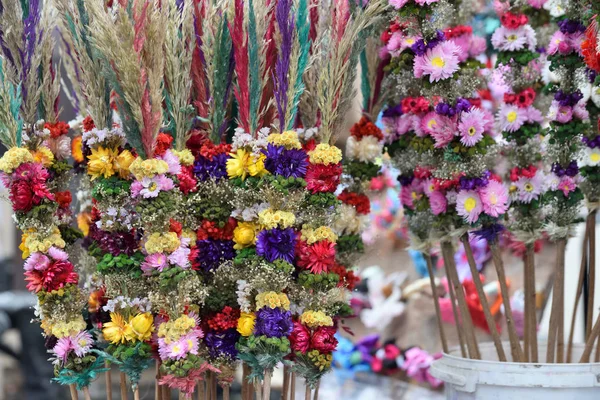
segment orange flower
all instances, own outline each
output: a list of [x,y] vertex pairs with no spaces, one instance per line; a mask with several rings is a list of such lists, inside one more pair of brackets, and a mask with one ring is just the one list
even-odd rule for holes
[[84,162],[83,148],[82,143],[82,136],[78,136],[74,137],[71,143],[72,156],[77,163],[81,163]]

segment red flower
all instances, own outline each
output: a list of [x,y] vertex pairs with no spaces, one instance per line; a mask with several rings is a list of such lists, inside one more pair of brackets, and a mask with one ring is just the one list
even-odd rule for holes
[[322,353],[328,353],[332,352],[336,349],[338,342],[335,337],[336,329],[333,327],[319,327],[313,334],[311,338],[311,348],[317,350]]
[[597,46],[597,41],[598,25],[595,20],[588,28],[585,33],[585,39],[582,44],[582,53],[585,61],[589,68],[595,70],[596,72],[600,72],[600,53],[596,52]]
[[231,152],[231,145],[227,144],[222,144],[216,145],[209,141],[207,141],[200,147],[199,154],[204,157],[210,160],[215,156],[220,154],[227,153]]
[[315,139],[310,139],[309,141],[303,144],[303,150],[308,153],[308,152],[313,150],[316,148],[317,144]]
[[193,130],[191,136],[186,143],[186,147],[190,150],[195,157],[199,156],[200,150],[204,143],[208,141],[206,135],[197,130]]
[[183,227],[182,223],[173,219],[170,219],[170,232],[174,232],[175,233],[179,236],[181,235]]
[[428,111],[430,104],[428,100],[423,97],[407,97],[402,100],[402,110],[406,113],[423,113]]
[[501,24],[507,28],[512,29],[516,29],[523,25],[528,24],[528,17],[522,14],[514,14],[510,12],[507,12],[501,16]]
[[28,182],[24,181],[15,181],[10,188],[10,199],[12,203],[13,209],[15,211],[27,212],[31,210],[34,205],[34,194]]
[[335,265],[335,254],[336,256],[335,244],[325,240],[323,240],[307,246],[306,242],[300,241],[297,246],[297,265],[301,268],[310,271],[315,274],[327,273],[332,266]]
[[352,270],[348,270],[342,265],[336,263],[335,265],[330,268],[329,272],[336,274],[341,278],[338,284],[338,287],[345,287],[349,290],[352,291],[360,281],[360,278],[356,276]]
[[188,166],[186,167],[182,167],[181,173],[177,176],[179,181],[179,188],[184,194],[188,194],[197,190],[196,186],[197,182],[193,174],[193,166]]
[[197,247],[193,246],[190,250],[190,254],[188,256],[188,261],[189,259],[191,265],[191,269],[196,271],[200,269],[199,249]]
[[229,218],[226,223],[222,227],[218,226],[216,222],[212,221],[205,220],[201,223],[200,227],[197,232],[197,240],[205,240],[209,238],[216,240],[231,240],[233,237],[233,232],[238,222],[233,218]]
[[62,191],[64,192],[59,192],[55,193],[55,197],[57,202],[58,203],[60,208],[68,208],[70,205],[72,201],[72,196],[70,191]]
[[168,149],[170,148],[173,141],[173,137],[171,135],[164,133],[159,133],[158,138],[157,136],[157,141],[154,154],[157,156],[163,156]]
[[361,214],[366,215],[370,213],[370,201],[368,197],[364,194],[350,192],[346,189],[345,188],[343,192],[339,195],[338,194],[338,199],[345,204],[353,206],[356,210],[357,213]]
[[95,128],[95,124],[93,120],[90,116],[87,116],[83,121],[82,126],[83,124],[83,130],[87,132],[88,131],[93,130],[91,129]]
[[73,265],[67,261],[54,261],[49,267],[42,271],[34,269],[25,273],[27,283],[27,289],[36,293],[42,290],[49,292],[55,290],[61,289],[68,284],[77,284],[78,280],[78,275],[74,270]]
[[305,179],[307,183],[307,189],[313,194],[325,192],[334,192],[337,188],[340,182],[340,177],[342,172],[342,168],[341,164],[321,165],[323,164],[309,164],[307,170]]
[[446,39],[450,39],[458,37],[467,34],[469,35],[473,33],[472,27],[463,25],[459,25],[454,27],[446,29],[444,32],[444,35]]
[[383,135],[380,129],[364,115],[360,120],[360,121],[353,125],[350,130],[351,134],[355,138],[360,141],[363,137],[370,136],[374,136],[379,140],[383,140]]
[[207,322],[210,329],[216,331],[223,331],[237,327],[239,317],[240,317],[240,309],[234,309],[229,306],[225,306],[221,312],[216,314],[211,318]]
[[420,166],[416,166],[418,167],[415,167],[414,174],[415,178],[420,179],[425,179],[429,178],[432,174],[431,170],[425,167]]
[[304,354],[308,351],[310,344],[310,333],[308,329],[298,321],[293,321],[293,330],[288,339],[290,340],[291,347],[294,352],[300,352]]
[[46,123],[44,124],[44,128],[49,130],[50,132],[50,136],[53,138],[57,138],[63,135],[64,135],[68,134],[69,128],[69,124],[60,121],[52,124],[50,123]]

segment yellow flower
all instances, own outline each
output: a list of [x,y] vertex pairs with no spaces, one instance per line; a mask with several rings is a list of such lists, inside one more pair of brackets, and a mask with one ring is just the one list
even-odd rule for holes
[[243,336],[246,337],[252,335],[254,329],[256,317],[254,313],[248,313],[242,312],[238,321],[237,331]]
[[290,302],[287,296],[283,293],[277,293],[272,291],[270,292],[263,292],[258,294],[255,299],[256,301],[256,309],[258,310],[264,307],[268,307],[272,309],[279,307],[280,308],[284,308],[285,310],[289,310]]
[[295,131],[286,131],[280,134],[278,133],[272,133],[267,137],[267,141],[272,144],[279,146],[283,146],[287,149],[301,149],[302,147],[297,134]]
[[115,174],[113,163],[118,154],[118,150],[103,147],[99,147],[96,149],[92,149],[91,153],[88,157],[88,174],[91,175],[93,180],[101,176],[108,178]]
[[22,259],[25,259],[29,257],[31,253],[26,243],[27,242],[28,234],[26,233],[25,232],[22,236],[21,245],[20,243],[19,248],[22,252]]
[[342,157],[342,151],[338,148],[325,143],[321,143],[316,146],[316,148],[308,153],[310,163],[315,164],[322,164],[324,165],[337,164],[341,161]]
[[182,238],[189,238],[191,243],[195,243],[197,239],[197,235],[195,231],[191,229],[187,228],[183,229],[181,234]]
[[308,227],[303,227],[301,234],[301,239],[309,244],[309,245],[320,241],[326,240],[335,244],[337,240],[337,235],[333,231],[333,230],[326,226],[322,226],[315,229]]
[[174,150],[172,151],[179,159],[181,165],[184,166],[190,166],[194,164],[195,159],[193,155],[189,149],[185,149],[181,151]]
[[245,180],[249,173],[248,169],[251,161],[251,156],[246,150],[242,149],[238,149],[235,153],[230,153],[230,157],[227,161],[226,167],[227,173],[230,179],[233,179],[239,177],[243,180]]
[[104,324],[102,332],[105,339],[106,340],[113,344],[121,344],[126,342],[126,325],[123,316],[117,313],[110,313],[111,321]]
[[192,318],[186,315],[183,315],[178,318],[161,324],[160,325],[157,333],[157,337],[164,338],[166,343],[171,343],[178,340],[182,336],[188,333],[192,329],[196,326],[196,321]]
[[308,327],[315,328],[321,326],[333,326],[333,322],[332,318],[321,311],[316,311],[308,310],[303,313],[300,317],[300,322],[305,325],[310,326]]
[[33,155],[27,149],[18,147],[14,147],[9,149],[8,149],[0,160],[0,170],[8,174],[12,173],[15,169],[19,167],[21,164],[34,161]]
[[265,154],[261,154],[257,157],[254,155],[251,156],[250,163],[248,166],[248,171],[251,176],[256,176],[261,177],[265,175],[269,174],[269,171],[265,169],[264,162],[266,158]]
[[122,179],[127,179],[130,175],[130,171],[129,169],[135,158],[132,153],[128,150],[123,150],[114,160],[114,167],[116,171]]
[[141,180],[145,177],[151,178],[157,175],[163,174],[167,172],[169,168],[166,162],[162,160],[154,159],[142,160],[139,156],[131,164],[129,168],[131,173],[135,176],[136,179]]
[[90,224],[91,222],[91,217],[90,213],[84,212],[81,213],[77,215],[77,223],[78,227],[86,237],[89,235]]
[[171,253],[178,249],[180,245],[180,241],[175,232],[159,233],[157,232],[150,235],[144,246],[148,254],[163,253]]
[[254,244],[256,240],[256,235],[258,227],[254,223],[248,222],[239,222],[233,232],[233,239],[235,243],[234,249],[239,250],[250,246]]
[[51,234],[45,237],[39,233],[35,231],[31,231],[27,234],[23,244],[24,247],[27,248],[30,253],[39,252],[46,253],[50,247],[55,246],[63,249],[66,245],[65,241],[62,238],[59,228],[55,226]]
[[293,213],[285,211],[273,211],[271,208],[260,211],[258,215],[259,219],[259,224],[266,229],[273,229],[277,227],[286,228],[294,225],[295,221],[295,216]]
[[33,158],[35,162],[40,163],[45,167],[47,167],[51,166],[54,161],[54,156],[52,152],[49,148],[42,146],[32,153]]
[[65,337],[73,335],[78,333],[86,328],[86,323],[81,315],[74,320],[68,321],[61,321],[50,326],[51,333],[59,339]]
[[149,340],[151,336],[154,329],[152,313],[145,313],[139,314],[132,318],[131,318],[129,322],[125,328],[125,335],[128,341],[145,341]]
[[83,148],[82,143],[82,136],[80,135],[74,137],[71,143],[71,150],[73,159],[78,163],[80,163],[84,162]]

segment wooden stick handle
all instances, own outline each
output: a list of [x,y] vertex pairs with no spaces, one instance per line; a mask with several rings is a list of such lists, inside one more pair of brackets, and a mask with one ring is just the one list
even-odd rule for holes
[[134,400],[140,400],[139,387],[140,386],[137,386],[134,392]]
[[570,363],[572,358],[572,352],[577,313],[578,306],[583,293],[582,293],[584,281],[584,277],[587,267],[587,259],[589,239],[589,219],[586,223],[585,232],[582,247],[582,253],[577,288],[575,294],[575,299],[571,321],[567,347],[567,363]]
[[313,400],[318,400],[319,395],[320,381],[321,380],[318,380],[314,392]]
[[430,282],[431,287],[438,326],[443,352],[447,354],[449,352],[447,339],[446,336],[441,315],[441,311],[439,303],[439,298],[435,281],[435,275],[433,267],[433,263],[430,255],[427,251],[422,253],[427,265]]
[[223,393],[223,400],[230,400],[230,386],[228,385],[224,385],[223,387],[222,385]]
[[90,394],[89,389],[88,387],[84,387],[83,390],[85,400],[91,400],[91,398]]
[[534,363],[538,363],[538,352],[537,329],[536,294],[535,262],[535,252],[534,245],[532,244],[527,246],[526,253],[527,261],[526,265],[528,278],[529,288],[527,295],[529,298],[529,326],[530,330],[529,333],[530,355],[531,353],[530,361]]
[[266,400],[270,400],[271,386],[272,371],[266,370],[264,371],[263,390],[263,399]]
[[305,400],[311,400],[311,396],[312,392],[309,384],[306,384],[305,391]]
[[248,376],[250,373],[250,367],[245,363],[243,363],[242,367],[243,371],[242,380],[242,395],[241,393],[242,400],[249,400],[250,385],[249,384],[248,380]]
[[110,364],[107,360],[105,363],[105,368],[108,368],[108,371],[105,371],[105,377],[106,395],[106,399],[108,400],[112,400],[113,396],[112,395],[112,380],[110,366]]
[[450,281],[450,277],[449,266],[452,262],[446,258],[449,257],[453,257],[453,250],[451,255],[442,248],[442,256],[444,260],[444,266],[446,275],[448,282],[448,290],[451,302],[454,319],[461,352],[461,356],[466,359],[467,355],[461,321],[458,311],[456,301],[456,296],[454,292],[454,288]]
[[594,313],[597,309],[594,307],[595,291],[595,282],[596,278],[595,265],[595,243],[596,237],[595,233],[596,223],[596,210],[589,212],[587,218],[589,228],[588,247],[589,253],[588,284],[588,299],[586,325],[586,340],[591,332],[593,321]]
[[288,398],[289,391],[290,377],[290,373],[288,365],[284,365],[283,374],[283,384],[282,391],[281,400],[287,400]]
[[75,385],[74,384],[70,384],[72,385],[69,385],[71,400],[78,400],[78,393]]
[[292,372],[290,379],[290,400],[295,400],[296,386],[296,373],[294,372]]
[[126,400],[128,398],[128,394],[126,377],[125,373],[121,372],[120,375],[120,384],[121,398],[122,400]]

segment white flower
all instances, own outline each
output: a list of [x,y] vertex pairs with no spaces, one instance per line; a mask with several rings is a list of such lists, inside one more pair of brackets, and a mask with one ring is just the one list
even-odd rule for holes
[[586,166],[595,167],[600,166],[600,148],[592,148],[586,147],[584,153],[582,162],[582,166]]
[[49,148],[54,155],[57,160],[63,160],[69,158],[71,154],[71,138],[66,135],[61,136],[56,138],[48,138],[45,142],[45,146]]
[[590,96],[592,101],[596,107],[600,107],[600,86],[593,86],[591,90]]
[[381,157],[383,149],[383,143],[373,136],[365,136],[358,142],[355,137],[352,136],[348,138],[346,148],[346,155],[351,160],[358,160],[362,162],[374,162],[379,157]]
[[549,11],[550,15],[555,18],[560,17],[564,15],[566,10],[566,1],[564,0],[549,0],[544,4],[543,8]]
[[343,203],[338,209],[339,214],[334,223],[333,229],[338,235],[349,234],[358,234],[363,231],[367,224],[368,215],[358,215],[354,207]]
[[250,300],[251,296],[252,287],[247,281],[243,280],[237,280],[237,289],[236,291],[238,304],[242,312],[250,313],[253,310],[252,305]]

